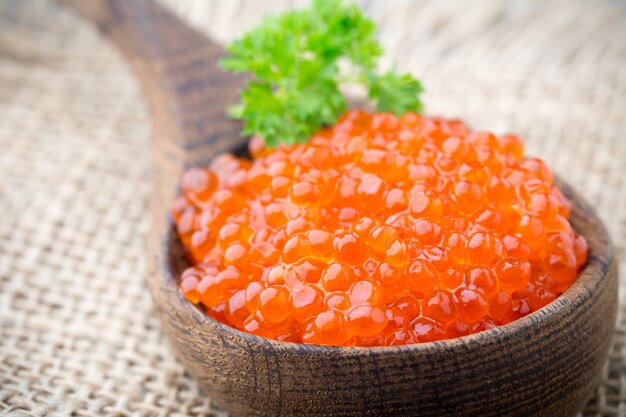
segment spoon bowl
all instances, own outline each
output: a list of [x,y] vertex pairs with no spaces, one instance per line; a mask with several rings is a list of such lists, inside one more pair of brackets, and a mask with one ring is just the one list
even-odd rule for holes
[[187,266],[184,250],[171,223],[160,235],[159,260],[149,278],[150,287],[165,331],[186,367],[211,397],[234,415],[249,416],[275,415],[288,416],[400,416],[572,416],[583,407],[596,384],[611,343],[616,314],[617,273],[611,246],[605,229],[589,205],[562,182],[558,185],[573,205],[571,221],[574,227],[589,242],[589,258],[574,284],[552,303],[529,315],[504,326],[459,338],[435,342],[393,347],[335,347],[279,342],[239,331],[211,318],[184,299],[177,287],[180,274]]

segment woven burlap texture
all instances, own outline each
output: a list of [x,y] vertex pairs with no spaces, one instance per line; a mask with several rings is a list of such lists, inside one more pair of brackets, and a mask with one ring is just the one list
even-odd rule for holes
[[[200,391],[174,357],[160,331],[144,281],[144,246],[149,225],[148,202],[152,186],[150,129],[145,104],[130,69],[120,55],[85,22],[45,0],[0,0],[0,416],[213,416],[222,415]],[[620,261],[622,289],[626,281],[626,5],[615,1],[581,2],[574,0],[508,2],[504,1],[452,2],[397,0],[393,2],[360,2],[380,24],[382,41],[388,48],[387,61],[419,75],[428,90],[424,97],[429,113],[464,117],[474,128],[517,132],[527,140],[528,154],[539,155],[595,205],[611,232]],[[167,1],[171,7],[195,25],[224,43],[258,20],[260,15],[289,7],[292,1]],[[626,301],[622,290],[616,341],[598,387],[583,416],[626,417]]]

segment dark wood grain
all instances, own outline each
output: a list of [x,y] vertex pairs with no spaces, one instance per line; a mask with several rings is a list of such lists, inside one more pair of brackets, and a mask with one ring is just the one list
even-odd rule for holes
[[207,393],[235,416],[461,416],[554,417],[572,416],[583,407],[597,381],[612,340],[617,308],[617,280],[616,263],[608,234],[592,208],[564,182],[558,184],[573,203],[572,222],[576,230],[587,238],[590,250],[589,260],[573,286],[563,295],[544,308],[506,326],[449,341],[397,347],[371,348],[336,348],[278,342],[246,334],[212,320],[183,299],[177,288],[178,273],[186,266],[181,246],[166,215],[180,172],[186,167],[206,164],[216,154],[242,145],[238,125],[224,118],[224,106],[234,100],[242,79],[222,73],[215,64],[223,50],[149,0],[75,0],[73,5],[119,45],[136,70],[150,104],[155,138],[156,188],[153,208],[155,219],[150,242],[150,267],[148,282],[164,330],[182,362]]

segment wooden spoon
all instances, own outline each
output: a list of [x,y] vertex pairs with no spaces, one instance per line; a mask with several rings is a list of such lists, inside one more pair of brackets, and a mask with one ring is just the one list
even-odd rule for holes
[[542,309],[505,326],[453,340],[396,347],[368,348],[342,348],[279,342],[244,333],[209,318],[182,297],[177,287],[179,273],[187,266],[182,249],[167,215],[181,172],[189,166],[206,165],[216,154],[241,147],[246,141],[239,136],[240,125],[224,117],[224,106],[235,101],[243,79],[223,72],[215,65],[223,50],[150,0],[68,0],[118,45],[134,67],[150,104],[155,139],[156,187],[153,204],[154,225],[150,240],[150,266],[148,282],[163,328],[181,360],[203,389],[225,409],[240,416],[467,416],[571,416],[583,408],[597,381],[612,341],[617,308],[617,281],[616,264],[608,234],[591,207],[569,187],[560,181],[559,186],[573,204],[572,225],[587,239],[590,251],[589,259],[574,285],[558,299]]

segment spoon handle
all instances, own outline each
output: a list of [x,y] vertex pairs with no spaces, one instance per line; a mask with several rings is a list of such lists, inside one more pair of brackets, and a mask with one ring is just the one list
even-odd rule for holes
[[223,72],[217,65],[217,61],[224,53],[223,48],[189,26],[153,0],[61,0],[72,6],[98,27],[100,31],[113,41],[132,64],[149,104],[153,130],[156,168],[155,204],[163,208],[171,202],[178,181],[183,169],[196,165],[206,165],[215,154],[234,148],[232,144],[243,141],[239,136],[240,124],[225,117],[225,107],[237,99],[238,90],[242,85],[242,77]]

